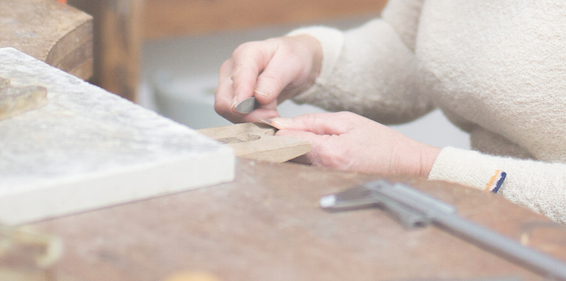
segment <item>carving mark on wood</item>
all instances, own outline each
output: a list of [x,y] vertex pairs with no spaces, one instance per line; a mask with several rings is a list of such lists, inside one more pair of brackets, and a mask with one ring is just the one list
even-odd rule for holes
[[279,163],[287,161],[308,153],[311,149],[310,143],[299,138],[275,136],[276,129],[271,126],[261,123],[244,123],[227,126],[213,128],[201,129],[199,132],[220,142],[224,143],[233,148],[236,156],[244,158]]

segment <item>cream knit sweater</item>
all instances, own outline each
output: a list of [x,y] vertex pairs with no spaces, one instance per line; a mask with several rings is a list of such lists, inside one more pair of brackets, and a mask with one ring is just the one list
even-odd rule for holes
[[314,104],[330,110],[348,110],[387,124],[407,122],[420,117],[437,107],[457,126],[470,134],[473,151],[447,147],[443,149],[433,166],[429,179],[459,183],[481,189],[498,189],[500,195],[560,222],[566,223],[566,0],[390,0],[381,17],[358,28],[345,32],[323,27],[313,27],[296,30],[289,35],[308,34],[320,40],[323,50],[323,60],[321,73],[313,87],[295,98],[297,102]]

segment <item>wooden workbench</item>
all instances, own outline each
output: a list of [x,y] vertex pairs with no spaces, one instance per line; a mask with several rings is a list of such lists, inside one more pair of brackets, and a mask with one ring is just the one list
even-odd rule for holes
[[[237,165],[237,176],[234,182],[61,218],[31,225],[33,227],[62,237],[67,251],[55,270],[61,280],[150,281],[162,280],[178,271],[205,271],[223,280],[358,280],[435,280],[457,278],[520,277],[524,280],[541,280],[542,278],[486,251],[433,227],[412,231],[406,230],[380,210],[372,209],[338,213],[325,212],[317,206],[320,197],[381,176],[340,172],[293,164],[271,164],[241,159]],[[516,240],[527,241],[532,246],[566,262],[566,231],[541,216],[515,205],[496,195],[446,183],[409,180],[414,186],[458,207],[460,215]],[[548,227],[530,229],[539,223]]]
[[52,0],[0,0],[0,47],[13,47],[25,53],[74,75],[86,80],[93,74],[93,24],[91,16],[74,8]]
[[[362,210],[343,213],[328,213],[317,207],[320,197],[381,176],[339,172],[293,164],[273,164],[244,160],[240,160],[237,166],[237,176],[235,182],[74,215],[28,225],[32,228],[61,237],[66,248],[63,257],[54,270],[60,281],[118,280],[123,281],[164,280],[168,276],[181,271],[205,271],[223,280],[379,280],[452,279],[520,276],[524,280],[538,280],[542,278],[480,248],[433,227],[409,232],[380,210]],[[52,0],[0,0],[0,46],[6,46],[6,42],[40,59],[53,63],[71,61],[71,69],[88,67],[89,61],[72,60],[74,54],[88,54],[89,38],[89,17]],[[418,188],[457,206],[462,216],[556,257],[566,262],[566,231],[543,217],[513,204],[498,196],[455,185],[413,179],[408,181]],[[50,36],[44,33],[47,22],[38,22],[29,17],[34,11],[66,26]],[[18,4],[32,3],[32,9],[11,13]],[[88,72],[79,71],[80,76],[88,76]],[[69,48],[56,47],[65,42]]]

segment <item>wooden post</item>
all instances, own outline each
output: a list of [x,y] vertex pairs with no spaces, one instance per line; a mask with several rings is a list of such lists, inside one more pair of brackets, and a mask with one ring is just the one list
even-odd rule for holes
[[142,30],[141,18],[144,0],[68,0],[68,4],[76,7],[94,16],[94,74],[90,82],[132,101],[136,101],[136,88],[138,80]]
[[119,95],[132,101],[136,101],[136,92],[139,73],[139,60],[142,40],[141,39],[141,20],[143,0],[103,0],[102,3],[100,29],[100,51],[102,55],[100,57],[100,68],[99,85],[103,88],[111,92]]

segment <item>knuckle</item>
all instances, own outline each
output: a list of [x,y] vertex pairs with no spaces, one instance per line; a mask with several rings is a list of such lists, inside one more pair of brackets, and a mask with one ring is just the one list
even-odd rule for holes
[[248,42],[241,44],[235,49],[233,53],[233,57],[237,57],[240,55],[248,49],[252,48],[252,47],[254,44],[254,42]]
[[226,60],[220,67],[220,73],[226,73],[230,71],[231,71],[232,61],[230,60]]
[[258,41],[251,41],[242,44],[237,47],[232,54],[232,58],[236,59],[242,57],[248,57],[251,53],[255,53],[259,52],[262,48],[262,42]]
[[234,70],[234,74],[235,76],[247,71],[253,70],[255,68],[253,63],[246,61],[239,61],[235,66]]
[[260,77],[261,80],[263,84],[269,86],[267,87],[275,88],[275,92],[279,92],[284,86],[281,77],[271,72],[267,72],[269,73],[262,73]]
[[301,118],[302,121],[306,128],[313,128],[317,123],[317,118],[318,120],[319,116],[318,114],[309,113],[309,114],[302,115]]
[[345,132],[350,130],[354,127],[358,125],[358,123],[355,119],[357,115],[351,112],[346,111],[343,111],[334,113],[336,117],[336,121],[334,124],[339,130]]
[[230,110],[231,105],[228,97],[231,96],[229,91],[223,91],[221,86],[218,86],[216,90],[214,102],[214,110],[220,115],[224,117],[225,117],[229,115],[231,108]]

